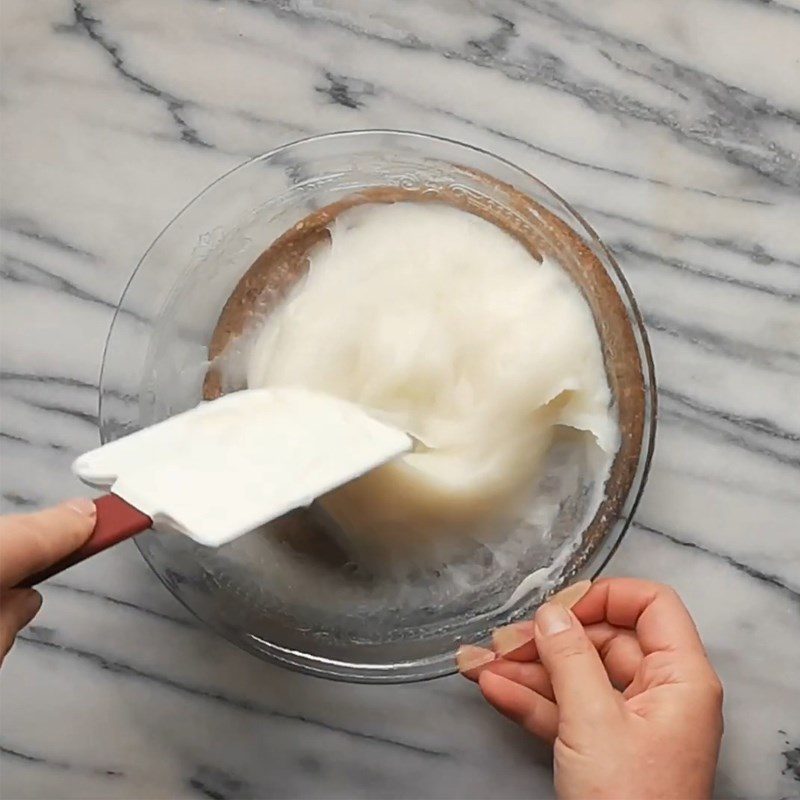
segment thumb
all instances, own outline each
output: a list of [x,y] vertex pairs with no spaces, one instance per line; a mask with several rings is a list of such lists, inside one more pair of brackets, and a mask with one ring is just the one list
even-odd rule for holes
[[535,616],[534,636],[540,659],[550,676],[561,724],[569,724],[576,721],[594,721],[607,720],[609,715],[618,715],[620,707],[619,701],[599,656],[581,624],[572,612],[555,602],[548,602],[540,607]]
[[76,498],[60,505],[31,514],[0,516],[0,588],[7,589],[15,587],[28,576],[44,569],[75,550],[87,540],[94,529],[96,518],[96,507],[90,499]]

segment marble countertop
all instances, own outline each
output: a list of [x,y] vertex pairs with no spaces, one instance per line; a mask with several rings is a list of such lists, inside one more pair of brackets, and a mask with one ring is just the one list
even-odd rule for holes
[[[800,796],[800,60],[799,0],[609,0],[603,3],[559,0],[2,0],[2,489],[4,510],[32,508],[80,491],[67,470],[72,456],[98,442],[95,416],[100,355],[115,305],[140,255],[173,214],[220,173],[254,155],[313,132],[370,127],[413,129],[451,136],[495,151],[535,173],[575,205],[613,249],[639,300],[655,352],[661,403],[657,453],[638,517],[608,569],[675,584],[691,608],[726,687],[726,730],[716,790],[720,797],[783,798]],[[44,588],[45,607],[10,655],[2,675],[0,794],[7,798],[411,798],[535,798],[552,796],[548,754],[482,704],[472,686],[456,678],[400,687],[359,687],[308,679],[258,662],[197,626],[155,579],[130,543],[72,570]]]

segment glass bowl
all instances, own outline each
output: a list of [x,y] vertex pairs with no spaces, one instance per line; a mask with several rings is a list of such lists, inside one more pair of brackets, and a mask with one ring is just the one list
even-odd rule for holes
[[[582,218],[543,183],[506,160],[465,144],[422,134],[393,131],[354,131],[314,137],[286,145],[235,168],[205,189],[170,222],[143,256],[119,303],[106,344],[101,374],[99,416],[101,439],[105,443],[192,406],[201,400],[208,374],[209,347],[224,306],[262,251],[301,220],[311,217],[325,220],[326,210],[374,200],[445,201],[482,215],[525,239],[530,250],[555,257],[582,291],[595,318],[622,439],[607,478],[594,494],[584,470],[560,496],[557,515],[545,535],[498,561],[490,550],[478,547],[464,557],[462,587],[456,599],[442,588],[438,571],[409,576],[388,590],[381,577],[365,576],[348,563],[302,553],[297,543],[311,512],[301,512],[218,550],[200,547],[185,537],[150,531],[135,539],[140,552],[168,589],[206,624],[248,652],[300,671],[329,678],[361,682],[405,682],[454,673],[454,653],[460,643],[486,641],[493,628],[529,615],[550,594],[579,579],[597,576],[623,536],[644,486],[654,444],[656,398],[653,365],[643,323],[626,280],[608,250]],[[548,579],[521,582],[532,572]],[[298,584],[315,588],[298,592]]]

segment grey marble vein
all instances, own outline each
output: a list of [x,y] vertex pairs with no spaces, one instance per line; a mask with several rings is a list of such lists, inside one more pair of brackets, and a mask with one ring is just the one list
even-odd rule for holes
[[187,102],[157,87],[131,72],[125,64],[118,45],[106,37],[102,28],[102,19],[98,16],[94,16],[85,3],[73,0],[74,23],[70,26],[61,24],[55,27],[56,32],[73,32],[83,33],[107,54],[115,71],[124,79],[132,84],[140,91],[157,98],[164,103],[179,132],[181,141],[194,145],[205,147],[211,146],[201,139],[195,129],[187,123],[184,114]]
[[506,46],[515,28],[514,23],[500,15],[493,15],[500,28],[486,40],[490,47],[470,40],[465,51],[442,50],[412,33],[401,37],[386,36],[351,22],[302,11],[292,2],[261,3],[250,0],[252,4],[273,12],[324,25],[334,25],[358,36],[376,39],[403,48],[432,51],[451,59],[459,59],[478,66],[492,68],[512,81],[533,82],[578,98],[597,113],[625,117],[666,127],[677,136],[707,147],[738,166],[746,166],[762,177],[783,185],[796,188],[800,185],[800,167],[792,150],[755,133],[751,122],[753,118],[776,118],[796,124],[800,119],[800,112],[791,109],[777,108],[764,99],[725,83],[700,71],[656,55],[640,43],[612,35],[601,29],[587,25],[578,17],[567,13],[556,3],[542,2],[527,6],[537,13],[592,38],[594,42],[613,44],[623,53],[633,52],[638,60],[647,59],[651,74],[666,75],[672,85],[682,85],[703,97],[706,116],[687,125],[664,110],[643,103],[632,97],[611,91],[587,76],[574,74],[559,56],[527,44],[523,58],[509,59]]
[[91,767],[82,767],[73,763],[52,760],[45,757],[22,752],[0,745],[0,753],[4,758],[17,759],[34,764],[69,772],[84,772],[105,777],[123,777],[124,773],[116,770]]
[[171,689],[210,701],[232,706],[239,710],[269,716],[273,716],[357,739],[373,740],[407,750],[417,754],[438,758],[449,756],[446,751],[436,750],[397,740],[389,739],[363,731],[348,728],[303,716],[286,714],[254,702],[230,696],[214,690],[192,685],[134,667],[121,661],[111,660],[97,653],[61,643],[53,640],[53,631],[35,627],[20,635],[17,640],[29,646],[49,649],[63,655],[80,659],[102,670],[106,670],[132,679],[155,682]]
[[710,550],[696,543],[689,541],[683,536],[679,536],[656,529],[637,521],[633,526],[648,533],[662,537],[679,546],[693,549],[713,558],[721,559],[735,569],[744,572],[747,576],[766,583],[783,592],[792,599],[800,602],[800,592],[784,584],[776,576],[768,574],[742,563],[727,555]]

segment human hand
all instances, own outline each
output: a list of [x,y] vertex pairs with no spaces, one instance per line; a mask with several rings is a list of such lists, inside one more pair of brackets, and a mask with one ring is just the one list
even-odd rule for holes
[[570,611],[552,601],[541,606],[532,621],[512,625],[494,639],[513,649],[472,670],[467,676],[478,681],[484,697],[501,713],[554,745],[554,781],[559,798],[637,798],[674,798],[681,800],[710,797],[723,727],[721,683],[708,659],[692,619],[676,592],[665,585],[634,579],[609,579],[596,582]]
[[91,499],[77,498],[33,514],[0,516],[0,665],[12,646],[17,633],[31,621],[41,606],[42,597],[35,589],[15,588],[28,577],[46,568],[75,550],[88,539],[94,528],[97,510]]

